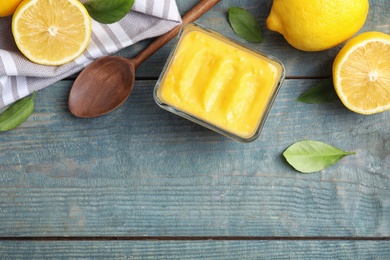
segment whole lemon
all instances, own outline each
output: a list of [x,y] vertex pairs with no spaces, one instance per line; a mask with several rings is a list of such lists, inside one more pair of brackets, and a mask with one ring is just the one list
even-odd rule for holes
[[368,13],[369,5],[368,0],[274,0],[270,13],[266,21],[267,27],[271,30],[276,31],[282,34],[289,44],[298,49],[305,51],[320,51],[334,47],[342,43],[354,35],[364,24]]
[[0,1],[0,17],[4,17],[12,15],[22,0],[2,0],[4,1]]

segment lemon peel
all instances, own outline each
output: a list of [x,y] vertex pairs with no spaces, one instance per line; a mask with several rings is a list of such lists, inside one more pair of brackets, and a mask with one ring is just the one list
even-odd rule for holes
[[4,1],[0,1],[0,17],[4,17],[12,15],[18,6],[22,1],[23,0],[2,0]]
[[364,25],[369,9],[369,4],[368,0],[318,0],[314,1],[300,0],[274,0],[270,13],[266,21],[267,29],[281,33],[290,45],[300,50],[307,51],[320,51],[334,47],[342,43],[354,35]]

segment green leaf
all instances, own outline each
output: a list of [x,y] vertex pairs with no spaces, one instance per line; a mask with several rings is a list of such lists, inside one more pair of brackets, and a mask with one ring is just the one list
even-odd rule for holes
[[285,150],[283,154],[289,164],[297,170],[303,173],[310,173],[317,172],[326,168],[334,164],[342,158],[348,155],[355,154],[355,152],[346,152],[322,142],[310,140],[306,140],[295,143]]
[[17,127],[22,123],[30,116],[34,109],[34,99],[35,93],[34,91],[33,95],[26,97],[15,102],[2,113],[0,115],[0,131],[8,131],[13,129]]
[[229,21],[234,31],[237,35],[243,39],[253,43],[257,43],[262,42],[263,38],[262,37],[262,32],[259,24],[253,15],[245,9],[237,7],[229,7],[228,13]]
[[135,1],[136,0],[90,0],[83,4],[88,11],[88,12],[93,19],[101,23],[105,24],[109,24],[114,23],[120,20],[128,13],[129,13]]
[[339,99],[339,98],[334,88],[332,78],[323,81],[307,91],[300,96],[298,97],[297,101],[300,102],[312,104],[316,104],[329,103]]

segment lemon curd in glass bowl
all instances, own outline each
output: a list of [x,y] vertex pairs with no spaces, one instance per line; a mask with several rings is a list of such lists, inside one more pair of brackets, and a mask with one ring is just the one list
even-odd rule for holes
[[154,89],[154,97],[157,104],[161,107],[171,112],[231,138],[243,142],[249,142],[257,139],[268,115],[270,109],[284,78],[285,72],[283,64],[274,58],[244,47],[238,43],[218,33],[197,24],[189,24],[184,27],[178,37],[178,41],[167,62]]

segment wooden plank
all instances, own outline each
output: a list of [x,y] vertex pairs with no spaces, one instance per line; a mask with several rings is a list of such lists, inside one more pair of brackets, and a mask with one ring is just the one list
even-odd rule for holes
[[211,259],[216,260],[221,259],[225,260],[234,259],[387,259],[390,254],[390,245],[389,241],[48,241],[0,241],[0,255],[1,259],[55,259],[61,258],[82,259]]
[[[331,69],[334,58],[342,45],[336,47],[329,50],[318,52],[304,52],[295,49],[288,44],[280,34],[271,31],[266,28],[265,23],[271,8],[272,1],[266,0],[223,0],[207,14],[197,20],[197,22],[203,25],[241,42],[249,47],[276,57],[280,59],[285,65],[288,77],[327,77],[331,76]],[[245,8],[253,14],[258,20],[262,27],[264,42],[259,44],[251,44],[242,40],[234,34],[227,19],[227,9],[232,6],[237,6]],[[390,23],[389,19],[390,7],[387,0],[370,0],[370,8],[368,17],[365,24],[359,33],[366,31],[371,31],[375,30],[390,34]],[[172,48],[174,40],[171,43],[164,47],[143,64],[137,71],[137,76],[144,78],[156,78],[161,72],[164,62],[167,60],[168,54]],[[145,41],[120,51],[119,54],[126,57],[131,57],[144,48],[149,41]],[[195,1],[181,0],[177,0],[180,11],[183,14],[193,6]]]
[[[319,80],[286,80],[272,110],[259,140],[249,144],[238,143],[160,109],[153,101],[152,92],[155,81],[138,81],[130,99],[116,111],[97,119],[79,119],[72,116],[67,110],[67,96],[72,83],[64,81],[36,93],[36,108],[32,116],[16,130],[0,134],[0,234],[5,237],[20,236],[283,236],[390,237],[390,141],[389,136],[390,112],[366,117],[349,111],[338,102],[322,105],[310,105],[298,103],[294,100],[304,91],[316,84]],[[347,157],[337,164],[320,173],[304,175],[298,173],[285,163],[280,154],[292,143],[304,139],[317,139],[349,151],[356,151],[357,155]]]

